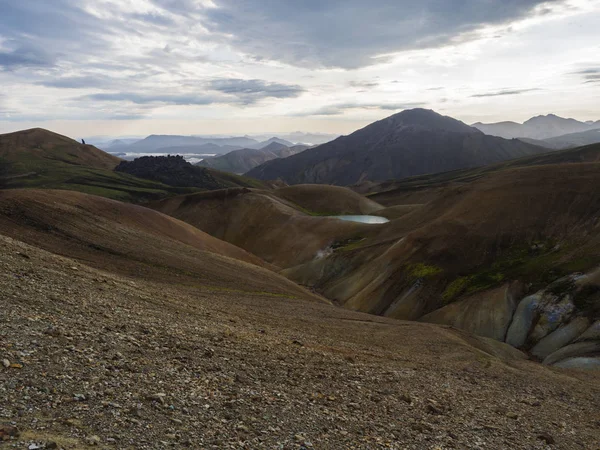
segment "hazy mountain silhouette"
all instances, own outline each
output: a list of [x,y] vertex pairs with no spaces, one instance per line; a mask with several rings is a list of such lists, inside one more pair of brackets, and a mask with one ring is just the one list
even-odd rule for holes
[[566,119],[553,114],[535,116],[522,124],[514,122],[502,122],[485,124],[480,122],[473,124],[474,127],[487,134],[501,137],[509,139],[514,138],[528,138],[542,140],[563,135],[581,132],[588,131],[594,128],[600,128],[600,121],[596,122],[583,122],[572,119]]

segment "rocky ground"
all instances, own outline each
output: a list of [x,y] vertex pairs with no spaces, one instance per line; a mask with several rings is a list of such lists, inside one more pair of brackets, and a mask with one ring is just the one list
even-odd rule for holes
[[0,447],[27,449],[60,448],[68,449],[99,448],[130,449],[178,448],[237,449],[336,449],[340,448],[445,449],[600,449],[600,374],[544,367],[526,360],[515,349],[445,327],[389,320],[280,296],[210,288],[199,289],[114,275],[0,236]]

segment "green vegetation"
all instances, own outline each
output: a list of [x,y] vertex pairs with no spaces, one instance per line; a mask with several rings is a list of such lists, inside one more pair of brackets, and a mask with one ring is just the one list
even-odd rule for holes
[[547,286],[558,295],[572,288],[567,281],[552,284],[558,279],[575,272],[586,271],[600,263],[600,256],[576,259],[568,258],[570,251],[578,246],[559,246],[551,240],[534,242],[533,244],[516,246],[502,254],[489,266],[481,269],[475,273],[461,276],[449,283],[442,295],[443,300],[448,304],[462,295],[467,295],[493,288],[498,286],[506,280],[519,280],[531,284],[531,290],[537,290]]
[[443,291],[442,297],[445,303],[449,303],[456,298],[463,294],[469,285],[472,281],[473,276],[464,276],[456,279],[448,285],[444,292]]
[[410,264],[405,267],[411,279],[417,279],[430,278],[435,276],[443,272],[442,268],[432,265],[427,265],[423,263],[418,263],[414,264]]
[[344,251],[344,252],[353,250],[361,247],[364,242],[367,239],[361,236],[350,238],[343,240],[334,242],[331,246],[332,250]]

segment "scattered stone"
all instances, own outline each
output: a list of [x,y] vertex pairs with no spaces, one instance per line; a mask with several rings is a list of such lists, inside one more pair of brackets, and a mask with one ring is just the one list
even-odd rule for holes
[[8,425],[0,425],[0,441],[5,441],[10,439],[19,437],[20,434],[18,428],[14,426]]
[[551,445],[555,444],[555,440],[553,436],[548,433],[544,432],[538,435],[538,439],[539,439],[545,442],[546,444]]
[[405,393],[403,394],[401,394],[399,398],[400,400],[406,403],[411,404],[413,403],[411,396]]
[[2,360],[2,364],[5,368],[9,368],[11,365],[10,361],[8,359],[4,359]]
[[517,413],[511,412],[507,412],[506,415],[506,417],[514,420],[518,419],[519,415]]
[[86,443],[91,446],[96,446],[100,444],[101,443],[101,439],[100,437],[96,435],[92,435],[86,439]]

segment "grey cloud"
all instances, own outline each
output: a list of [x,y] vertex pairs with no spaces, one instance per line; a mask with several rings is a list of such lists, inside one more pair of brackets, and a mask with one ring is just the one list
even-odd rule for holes
[[255,79],[247,80],[229,78],[231,79],[215,79],[210,81],[207,87],[212,90],[237,97],[247,103],[253,103],[259,100],[267,98],[294,98],[299,96],[305,91],[301,86],[297,85],[269,82],[262,80]]
[[174,25],[173,19],[165,15],[153,14],[145,14],[133,13],[126,16],[128,20],[129,19],[147,23],[164,27]]
[[425,104],[420,102],[410,102],[410,103],[372,104],[346,103],[331,105],[311,111],[298,113],[292,115],[301,117],[312,116],[333,116],[342,114],[344,111],[352,109],[365,109],[389,111],[398,111],[425,106]]
[[349,84],[350,87],[358,88],[363,89],[370,89],[379,86],[379,84],[380,83],[371,81],[372,82],[366,81],[351,81]]
[[471,95],[472,99],[473,98],[495,97],[499,96],[518,95],[529,92],[541,90],[538,88],[531,88],[529,89],[521,89],[505,90],[494,92],[486,93]]
[[592,68],[584,70],[578,72],[579,75],[583,75],[584,81],[586,84],[593,83],[600,83],[600,68]]
[[99,19],[86,12],[73,0],[30,0],[24,1],[0,0],[0,36],[4,38],[13,51],[9,56],[4,55],[3,60],[14,66],[26,66],[47,65],[71,53],[81,54],[89,53],[108,46],[106,38],[114,32]]
[[121,92],[116,93],[101,93],[88,95],[80,98],[81,100],[88,101],[123,102],[130,102],[136,104],[142,105],[160,103],[172,105],[206,105],[216,103],[218,99],[208,96],[190,94],[160,94],[152,95]]
[[73,89],[90,88],[106,88],[114,85],[112,81],[107,77],[95,76],[75,76],[71,77],[56,78],[40,81],[35,84],[48,87]]
[[[460,37],[472,40],[478,36],[475,31],[485,25],[504,23],[530,15],[535,7],[542,4],[563,3],[564,0],[463,0],[459,1],[437,0],[374,0],[367,2],[363,0],[311,0],[299,1],[263,0],[213,0],[217,8],[206,8],[204,15],[207,27],[217,36],[245,52],[259,58],[282,61],[293,65],[315,67],[339,67],[349,69],[366,66],[376,63],[375,56],[404,50],[444,46]],[[197,10],[197,6],[188,5],[190,9]]]
[[54,65],[55,61],[53,57],[42,50],[34,47],[23,46],[10,51],[0,51],[0,69],[12,70],[24,67],[50,67]]

